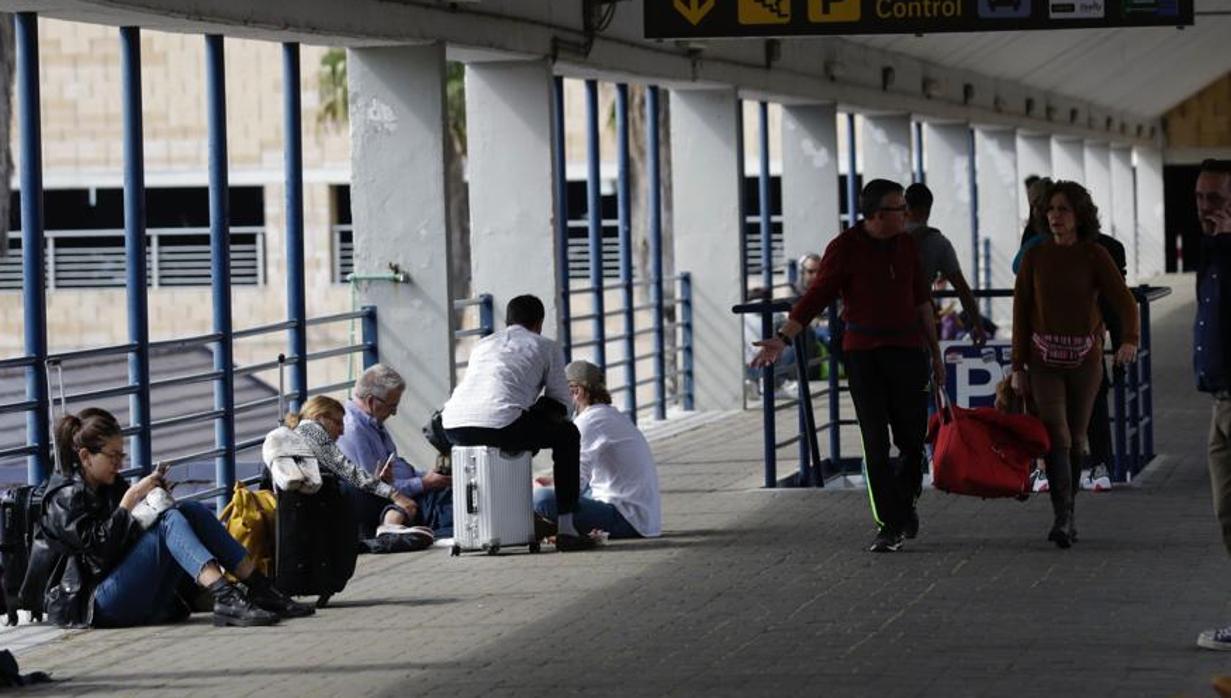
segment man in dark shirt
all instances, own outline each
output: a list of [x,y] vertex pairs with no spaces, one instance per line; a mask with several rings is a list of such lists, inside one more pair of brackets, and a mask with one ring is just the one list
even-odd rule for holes
[[[837,237],[827,247],[816,279],[806,294],[793,306],[788,320],[774,337],[756,343],[760,350],[751,363],[755,368],[774,363],[811,319],[841,296],[843,303],[845,365],[864,445],[866,483],[871,495],[873,517],[880,529],[870,550],[877,552],[899,551],[904,537],[917,535],[918,519],[915,504],[923,472],[929,373],[928,349],[931,353],[931,376],[937,386],[945,385],[945,369],[937,341],[929,289],[923,275],[918,250],[912,237],[905,233],[906,204],[901,185],[880,178],[867,183],[859,199],[864,220]],[[901,453],[896,473],[890,459],[890,428],[893,442]]]
[[[1215,511],[1227,550],[1231,554],[1231,160],[1207,160],[1203,164],[1196,186],[1196,202],[1203,235],[1197,277],[1197,312],[1194,324],[1193,360],[1198,390],[1212,394],[1214,401],[1208,444],[1208,460]],[[1231,626],[1201,632],[1197,645],[1208,649],[1231,650]]]

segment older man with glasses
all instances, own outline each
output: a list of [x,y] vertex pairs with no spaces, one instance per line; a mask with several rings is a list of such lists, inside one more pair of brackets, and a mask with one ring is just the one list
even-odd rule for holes
[[[810,320],[840,297],[844,303],[843,318],[846,323],[843,342],[846,370],[864,444],[865,478],[871,497],[873,518],[879,526],[872,552],[892,552],[901,548],[903,538],[918,534],[918,516],[914,505],[922,480],[928,397],[929,365],[927,349],[931,351],[931,376],[937,386],[944,386],[945,372],[933,323],[931,298],[914,238],[905,234],[907,205],[900,184],[877,178],[865,186],[859,199],[863,220],[834,239],[826,249],[816,281],[795,305],[777,336],[757,343],[761,350],[751,363],[755,368],[773,363]],[[896,472],[890,459],[890,430],[901,455]]]
[[[356,382],[352,398],[346,402],[343,434],[337,441],[338,447],[348,459],[367,468],[377,468],[373,473],[392,486],[400,493],[413,499],[418,510],[410,513],[414,518],[414,523],[431,527],[437,536],[452,536],[451,477],[432,471],[420,471],[397,454],[397,446],[384,424],[389,417],[397,414],[398,405],[406,387],[405,381],[396,370],[383,364],[376,364],[366,370]],[[388,501],[367,493],[359,492],[355,495],[357,508],[361,515],[361,531],[365,536],[373,534],[372,529]],[[383,524],[374,533],[400,533],[401,527]],[[382,466],[388,460],[389,467]]]

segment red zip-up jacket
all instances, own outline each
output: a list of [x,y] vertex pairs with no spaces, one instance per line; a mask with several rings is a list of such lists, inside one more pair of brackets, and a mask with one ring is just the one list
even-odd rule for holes
[[867,350],[885,346],[902,347],[925,347],[927,343],[919,321],[918,306],[930,302],[930,292],[922,272],[920,255],[912,236],[904,232],[888,240],[878,240],[867,233],[861,221],[830,242],[821,260],[819,273],[813,284],[792,308],[789,318],[804,325],[840,297],[844,302],[842,317],[846,324],[843,342],[843,350]]

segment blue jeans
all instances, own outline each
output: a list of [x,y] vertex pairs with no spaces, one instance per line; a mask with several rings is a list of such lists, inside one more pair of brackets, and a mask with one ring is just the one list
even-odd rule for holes
[[[441,538],[453,536],[453,524],[452,491],[450,487],[421,493],[414,500],[418,506],[416,518],[407,525],[423,525],[432,528],[436,536]],[[387,499],[359,489],[347,483],[342,483],[343,492],[353,500],[360,538],[374,538],[376,528],[383,522],[385,513],[390,509],[401,510]]]
[[[638,538],[642,537],[620,513],[615,506],[583,495],[579,499],[578,506],[574,514],[574,526],[580,533],[587,533],[593,529],[605,530],[612,539]],[[537,514],[551,521],[556,521],[558,516],[555,491],[554,487],[536,487],[534,493],[534,508]]]
[[234,571],[247,555],[247,551],[226,530],[210,510],[197,501],[182,501],[161,515],[156,523],[141,536],[118,565],[96,587],[94,598],[94,624],[101,627],[123,627],[163,622],[175,618],[180,607],[175,590],[186,580],[195,580],[206,564],[215,560],[227,571]]

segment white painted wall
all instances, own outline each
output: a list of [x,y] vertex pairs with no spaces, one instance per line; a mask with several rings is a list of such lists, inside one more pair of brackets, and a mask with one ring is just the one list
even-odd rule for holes
[[[1163,161],[1161,153],[1157,148],[1134,148],[1137,179],[1137,213],[1136,280],[1142,282],[1165,271],[1165,255]],[[1135,270],[1130,268],[1130,274]]]
[[1084,146],[1083,156],[1084,160],[1085,178],[1084,184],[1090,193],[1093,201],[1098,209],[1101,228],[1104,233],[1110,234],[1112,223],[1112,197],[1110,163],[1110,150],[1107,142],[1093,142],[1087,141]]
[[1015,279],[1010,264],[1020,245],[1022,215],[1018,207],[1018,191],[1021,187],[1018,176],[1017,139],[1014,131],[1006,129],[980,129],[976,130],[975,150],[977,169],[978,213],[980,239],[989,240],[991,245],[991,284],[993,288],[1011,288]]
[[1029,205],[1026,188],[1024,183],[1027,176],[1051,177],[1053,172],[1052,161],[1052,145],[1050,136],[1041,134],[1027,134],[1019,131],[1017,138],[1018,181],[1018,204],[1021,227],[1023,228],[1029,216]]
[[783,166],[782,191],[785,257],[794,260],[807,253],[822,253],[826,245],[841,229],[839,217],[837,119],[835,104],[783,106],[782,147]]
[[969,125],[962,123],[926,123],[924,127],[926,147],[924,155],[928,186],[933,191],[934,201],[930,223],[942,231],[953,245],[960,263],[969,280],[975,267],[973,256],[974,248],[971,235],[972,205],[970,179],[971,146]]
[[1134,269],[1136,265],[1135,249],[1136,223],[1136,193],[1132,163],[1132,152],[1130,148],[1114,147],[1110,149],[1111,211],[1111,227],[1109,233],[1115,237],[1125,246],[1129,283],[1135,280]]
[[865,115],[862,119],[862,170],[865,183],[872,179],[881,178],[897,182],[905,187],[912,182],[912,136],[911,119],[909,114],[888,114],[886,115]]
[[1054,179],[1075,181],[1079,183],[1085,183],[1085,166],[1084,143],[1080,139],[1052,138],[1052,173]]
[[358,284],[361,303],[378,305],[380,359],[400,372],[410,386],[395,417],[387,424],[414,463],[430,463],[435,453],[420,435],[420,427],[451,393],[453,370],[453,322],[445,162],[444,45],[355,49],[348,54],[352,156],[351,202],[354,230],[356,274],[387,272],[389,263],[395,263],[409,274],[409,284],[372,281]]
[[739,103],[734,89],[682,90],[671,92],[671,139],[675,261],[678,270],[692,272],[696,408],[700,410],[726,410],[742,408],[744,379],[742,321],[730,308],[743,301],[740,271],[740,179],[737,131]]

